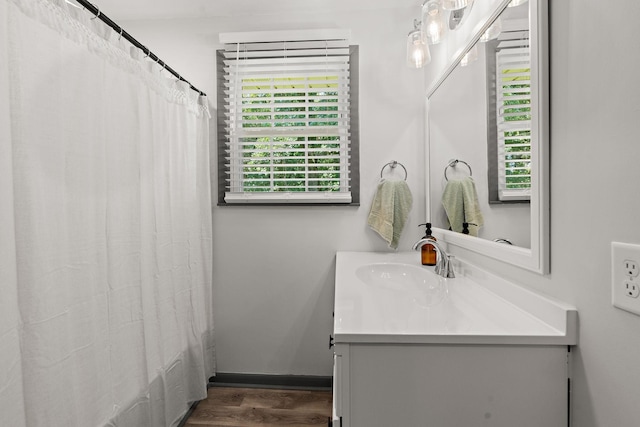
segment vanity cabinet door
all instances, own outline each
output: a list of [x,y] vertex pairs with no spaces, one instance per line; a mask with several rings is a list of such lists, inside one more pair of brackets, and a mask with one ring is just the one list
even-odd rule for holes
[[[567,385],[567,346],[445,345],[379,345],[351,344],[349,350],[349,407],[343,407],[343,426],[356,427],[398,426],[409,427],[458,427],[462,426],[521,427],[566,427],[568,418]],[[343,369],[342,381],[346,380]]]
[[349,378],[348,374],[349,352],[349,345],[345,344],[336,344],[334,348],[333,377],[333,400],[332,423],[333,427],[348,427],[348,417],[346,416],[349,406],[348,400],[349,392]]
[[332,416],[332,427],[340,427],[340,419],[342,415],[341,394],[341,380],[340,376],[341,370],[342,357],[334,353],[333,368],[333,381]]

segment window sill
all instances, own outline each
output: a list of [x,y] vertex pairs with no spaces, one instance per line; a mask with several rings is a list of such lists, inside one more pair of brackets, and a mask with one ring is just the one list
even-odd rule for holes
[[306,207],[319,207],[323,206],[332,207],[360,207],[360,202],[342,203],[293,203],[295,202],[279,203],[232,203],[221,202],[217,203],[217,207]]

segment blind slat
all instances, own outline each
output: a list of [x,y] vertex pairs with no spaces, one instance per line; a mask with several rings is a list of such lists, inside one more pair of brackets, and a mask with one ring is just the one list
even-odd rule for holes
[[306,77],[313,77],[329,75],[334,76],[335,74],[344,78],[348,77],[348,68],[346,65],[338,67],[337,66],[327,67],[326,64],[301,64],[299,65],[293,65],[284,70],[275,65],[273,66],[254,67],[250,68],[242,67],[238,70],[234,67],[225,67],[225,70],[228,74],[227,81],[234,81],[237,75],[247,79],[251,76],[257,76],[261,78],[278,77],[291,77],[295,76]]
[[223,62],[226,62],[238,60],[254,60],[272,58],[278,58],[307,57],[320,54],[325,57],[347,56],[350,53],[348,47],[330,47],[326,49],[305,49],[301,48],[295,49],[288,49],[286,52],[281,49],[269,49],[266,47],[262,46],[262,49],[253,51],[248,50],[239,52],[227,50],[223,53],[225,58],[229,58]]
[[228,128],[227,138],[273,138],[271,137],[279,138],[288,137],[293,138],[297,137],[301,138],[306,137],[326,137],[333,136],[346,137],[350,133],[348,128],[338,129],[318,126],[312,129],[299,129],[301,128],[291,129],[276,128],[266,129],[257,128],[235,129]]
[[[234,114],[242,114],[251,113],[251,110],[269,110],[264,112],[258,111],[254,114],[281,114],[288,111],[282,109],[303,109],[300,111],[309,111],[315,114],[320,114],[325,112],[330,113],[349,114],[349,103],[329,102],[306,102],[303,100],[291,103],[281,102],[275,103],[275,102],[255,104],[241,104],[231,103],[229,111],[226,115],[231,116]],[[291,114],[294,114],[298,111],[290,110]]]
[[302,57],[287,57],[283,52],[283,54],[273,58],[251,58],[245,59],[240,56],[238,60],[236,58],[224,60],[225,66],[233,69],[237,68],[242,69],[250,69],[255,66],[259,66],[272,65],[274,69],[286,62],[286,67],[281,67],[285,69],[290,66],[297,66],[303,64],[314,64],[319,65],[330,64],[343,64],[346,66],[348,63],[348,51],[342,56],[326,56],[323,51],[318,51],[317,55]]
[[310,40],[291,40],[285,41],[281,40],[275,41],[266,41],[262,40],[253,42],[239,43],[225,43],[225,51],[231,52],[235,52],[239,50],[248,52],[266,50],[276,50],[280,51],[302,49],[319,49],[345,47],[350,46],[347,39],[333,38],[332,39]]

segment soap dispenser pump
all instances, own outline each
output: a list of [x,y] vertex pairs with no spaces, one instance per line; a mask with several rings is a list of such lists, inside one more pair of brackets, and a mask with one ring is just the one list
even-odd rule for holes
[[[437,258],[437,254],[435,248],[430,244],[426,244],[421,247],[421,261],[422,265],[432,266],[436,265]],[[426,230],[424,238],[430,238],[436,240],[435,236],[432,236],[431,223],[419,224],[419,226],[426,226]]]

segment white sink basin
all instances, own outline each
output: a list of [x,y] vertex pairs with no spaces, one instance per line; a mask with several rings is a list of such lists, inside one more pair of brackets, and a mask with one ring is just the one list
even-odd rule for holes
[[383,292],[396,292],[401,293],[419,306],[430,307],[440,303],[446,298],[448,293],[447,280],[422,267],[405,263],[383,262],[363,265],[356,269],[356,276],[364,283]]
[[336,260],[335,305],[334,334],[335,342],[473,344],[576,344],[576,314],[574,308],[535,293],[470,264],[458,258],[456,278],[448,279],[436,275],[433,268],[420,265],[420,254],[416,252],[394,253],[338,252]]

